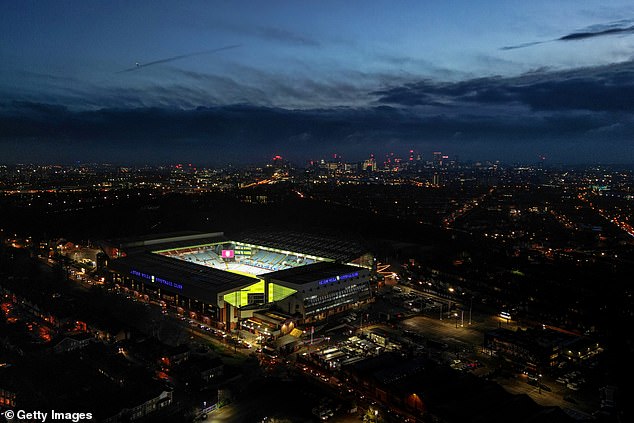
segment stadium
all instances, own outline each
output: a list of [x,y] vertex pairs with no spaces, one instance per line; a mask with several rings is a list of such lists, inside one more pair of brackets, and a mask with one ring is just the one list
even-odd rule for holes
[[288,316],[298,323],[310,323],[345,310],[370,298],[369,283],[374,261],[373,256],[358,243],[313,235],[287,232],[258,232],[227,238],[223,232],[205,233],[191,232],[114,240],[102,242],[102,248],[107,257],[107,265],[110,282],[130,291],[148,301],[157,301],[167,308],[173,308],[178,314],[186,315],[222,329],[232,329],[238,327],[240,319],[252,319],[251,324],[267,323],[252,317],[253,313],[265,310],[272,316]]

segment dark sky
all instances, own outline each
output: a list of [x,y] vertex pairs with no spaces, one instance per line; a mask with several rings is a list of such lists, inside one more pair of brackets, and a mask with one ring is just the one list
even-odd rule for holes
[[200,164],[242,163],[265,160],[278,153],[297,162],[340,154],[351,160],[391,151],[404,156],[412,147],[427,157],[436,149],[466,159],[534,162],[539,154],[554,162],[634,163],[634,5],[629,1],[457,1],[453,2],[387,1],[252,2],[100,1],[0,2],[0,163],[113,161],[123,163],[192,162]]

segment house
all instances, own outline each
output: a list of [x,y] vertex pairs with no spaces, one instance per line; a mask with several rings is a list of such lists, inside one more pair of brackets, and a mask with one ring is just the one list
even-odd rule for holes
[[75,333],[65,335],[55,343],[52,349],[54,353],[58,354],[72,351],[83,348],[87,346],[95,340],[94,336],[90,333]]

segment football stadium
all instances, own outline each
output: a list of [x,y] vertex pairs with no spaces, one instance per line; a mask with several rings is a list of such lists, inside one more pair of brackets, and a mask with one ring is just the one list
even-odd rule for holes
[[272,315],[277,313],[289,316],[298,323],[310,323],[345,310],[370,298],[369,283],[374,261],[373,256],[358,243],[301,233],[281,232],[266,232],[252,233],[226,238],[223,232],[199,233],[192,232],[122,239],[102,242],[102,248],[108,259],[109,281],[149,301],[159,301],[164,307],[175,309],[178,313],[224,329],[236,328],[240,320],[253,316],[253,312],[266,310]]

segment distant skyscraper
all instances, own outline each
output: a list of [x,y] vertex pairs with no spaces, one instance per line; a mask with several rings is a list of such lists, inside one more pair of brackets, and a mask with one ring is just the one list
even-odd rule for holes
[[289,162],[283,159],[283,157],[279,155],[275,155],[272,159],[271,163],[273,168],[279,169],[280,168],[284,168],[289,166]]
[[442,152],[438,152],[440,151],[436,152],[433,152],[433,164],[438,167],[442,166],[442,162],[443,158]]
[[363,162],[363,170],[368,171],[376,171],[377,169],[376,160],[375,162],[374,154],[371,154],[370,157]]

